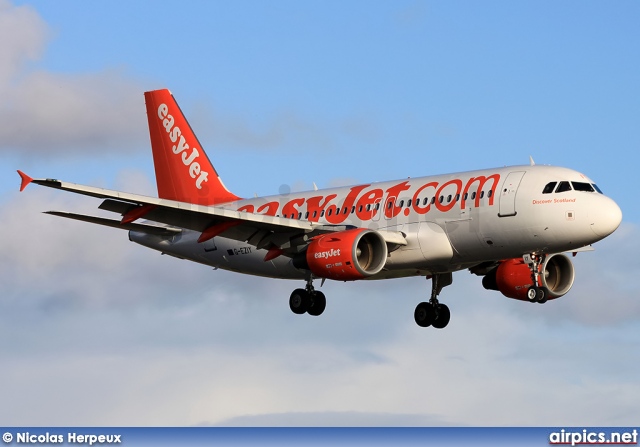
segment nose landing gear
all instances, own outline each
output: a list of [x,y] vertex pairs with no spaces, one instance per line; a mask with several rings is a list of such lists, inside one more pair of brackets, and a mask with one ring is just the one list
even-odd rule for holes
[[531,254],[524,254],[523,259],[529,267],[531,271],[531,277],[533,284],[527,291],[527,297],[530,302],[536,302],[542,304],[546,302],[550,291],[545,287],[540,285],[541,283],[539,276],[545,272],[540,272],[541,267],[544,263],[546,259],[546,255],[538,255],[533,253]]
[[417,305],[414,314],[414,319],[419,326],[424,327],[433,326],[434,328],[441,329],[447,326],[450,320],[450,309],[444,304],[439,303],[438,296],[444,287],[452,284],[452,273],[445,273],[443,274],[435,274],[432,278],[432,288],[430,302],[422,302]]

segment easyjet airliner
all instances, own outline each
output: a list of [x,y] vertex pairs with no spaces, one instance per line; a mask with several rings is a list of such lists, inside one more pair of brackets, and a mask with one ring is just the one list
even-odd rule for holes
[[420,276],[432,279],[430,299],[418,304],[413,315],[418,326],[444,328],[450,320],[449,308],[437,300],[442,288],[452,283],[452,272],[466,269],[482,278],[484,288],[498,291],[510,298],[539,303],[565,295],[572,287],[575,275],[572,262],[565,252],[589,251],[592,244],[613,233],[622,221],[621,209],[586,176],[571,169],[533,164],[441,175],[247,199],[239,198],[226,188],[168,89],[144,93],[158,190],[158,198],[80,185],[53,179],[33,179],[20,171],[22,189],[32,183],[103,199],[99,208],[122,216],[114,219],[54,211],[49,214],[127,230],[131,241],[172,256],[239,273],[304,281],[306,286],[293,291],[288,302],[293,313],[318,316],[326,309],[325,295],[313,287],[314,279],[344,281],[385,279]]

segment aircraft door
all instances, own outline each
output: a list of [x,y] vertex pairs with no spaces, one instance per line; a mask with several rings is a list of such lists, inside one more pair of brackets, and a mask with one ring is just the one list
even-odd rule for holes
[[508,174],[502,186],[499,205],[499,212],[498,216],[501,217],[515,216],[517,213],[515,207],[517,190],[526,171],[516,171]]
[[373,215],[372,219],[375,223],[376,222],[380,220],[380,215],[385,212],[384,211],[384,207],[382,205],[382,199],[380,198],[375,201],[376,202],[372,205]]
[[397,198],[394,196],[395,197],[390,197],[385,201],[381,203],[385,204],[382,206],[381,213],[383,213],[385,217],[385,220],[389,220],[392,219],[389,215],[389,210],[395,206]]

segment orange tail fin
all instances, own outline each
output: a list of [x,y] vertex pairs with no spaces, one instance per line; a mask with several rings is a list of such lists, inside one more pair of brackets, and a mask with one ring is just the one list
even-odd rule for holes
[[147,115],[159,198],[167,199],[203,205],[212,205],[239,200],[239,198],[226,189],[187,121],[169,90],[168,89],[145,92]]

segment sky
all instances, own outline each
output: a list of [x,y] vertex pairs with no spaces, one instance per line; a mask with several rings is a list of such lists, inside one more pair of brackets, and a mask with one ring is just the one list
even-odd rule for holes
[[[262,1],[110,2],[0,0],[0,298],[0,396],[2,425],[287,426],[392,426],[635,425],[640,417],[640,303],[634,278],[640,270],[640,217],[632,184],[640,158],[640,6],[639,2],[551,1],[348,1]],[[276,194],[283,188],[301,190],[376,181],[529,163],[565,166],[585,173],[622,207],[623,223],[613,235],[573,259],[577,278],[570,294],[541,306],[515,301],[482,288],[480,278],[461,270],[440,297],[451,308],[452,320],[446,330],[421,329],[412,321],[415,305],[429,297],[430,285],[424,278],[324,284],[328,310],[319,318],[295,316],[288,308],[288,296],[298,282],[243,276],[168,257],[130,243],[125,232],[44,215],[41,211],[58,210],[97,214],[100,201],[34,186],[19,194],[18,168],[31,175],[149,195],[156,193],[142,92],[170,88],[228,188],[239,196]]]

